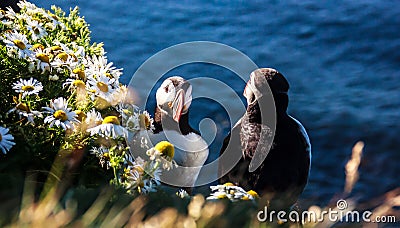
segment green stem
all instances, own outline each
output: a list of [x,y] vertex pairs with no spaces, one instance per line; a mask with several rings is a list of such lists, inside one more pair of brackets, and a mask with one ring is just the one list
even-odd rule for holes
[[116,167],[113,167],[114,178],[115,178],[117,185],[118,187],[120,185],[119,180],[117,176],[117,172]]
[[74,91],[68,99],[67,102],[67,104],[70,104],[71,101],[76,94],[76,91]]

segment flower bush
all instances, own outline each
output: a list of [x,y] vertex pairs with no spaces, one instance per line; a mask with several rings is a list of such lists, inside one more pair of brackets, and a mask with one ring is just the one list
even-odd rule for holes
[[[89,26],[79,14],[78,8],[71,9],[68,15],[59,8],[53,6],[50,11],[40,8],[29,2],[22,1],[17,4],[21,10],[17,13],[10,7],[0,13],[0,94],[2,106],[0,113],[0,134],[1,164],[0,169],[4,174],[19,173],[24,176],[27,170],[47,171],[52,170],[50,175],[59,179],[66,173],[79,173],[78,182],[84,185],[100,185],[108,182],[124,189],[133,194],[145,193],[153,190],[159,183],[158,178],[162,169],[171,167],[167,163],[162,152],[154,153],[157,149],[151,148],[151,158],[135,158],[131,155],[126,139],[128,132],[133,133],[152,129],[152,120],[147,112],[138,110],[126,97],[128,89],[118,81],[123,72],[107,59],[102,43],[91,43]],[[167,142],[162,142],[159,147],[166,146],[173,151],[173,146]],[[45,174],[43,179],[49,178]]]
[[[69,176],[73,175],[79,184],[86,186],[96,186],[108,183],[121,188],[134,195],[155,191],[163,170],[169,170],[175,166],[174,155],[174,146],[168,142],[160,142],[153,147],[145,145],[147,157],[134,157],[127,142],[128,135],[137,135],[135,143],[142,144],[145,139],[143,132],[154,129],[153,120],[147,111],[140,111],[128,97],[128,88],[119,82],[123,70],[116,67],[107,59],[102,43],[91,43],[89,26],[79,14],[78,8],[71,9],[68,15],[56,6],[52,6],[51,11],[40,8],[29,2],[23,1],[17,3],[21,10],[17,13],[10,7],[0,13],[0,84],[0,94],[3,107],[0,112],[0,140],[1,158],[0,169],[5,177],[10,179],[10,174],[18,173],[22,177],[33,170],[42,174],[38,182],[58,181]],[[211,190],[220,189],[208,198],[212,199],[229,198],[233,200],[246,200],[256,198],[239,187],[222,188],[212,186]],[[189,195],[182,190],[176,194],[183,198]],[[221,193],[225,189],[227,194]]]

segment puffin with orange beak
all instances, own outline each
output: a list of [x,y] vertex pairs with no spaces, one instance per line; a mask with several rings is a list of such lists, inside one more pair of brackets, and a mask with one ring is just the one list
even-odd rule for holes
[[197,131],[192,128],[189,123],[189,110],[192,100],[192,85],[180,76],[174,76],[166,79],[157,90],[156,95],[157,105],[155,109],[154,125],[156,129],[149,136],[153,144],[165,140],[170,142],[175,146],[175,151],[173,159],[180,167],[172,169],[161,176],[161,180],[167,180],[168,185],[168,178],[174,178],[173,185],[184,188],[190,192],[196,181],[202,166],[207,159],[209,152],[207,144]]

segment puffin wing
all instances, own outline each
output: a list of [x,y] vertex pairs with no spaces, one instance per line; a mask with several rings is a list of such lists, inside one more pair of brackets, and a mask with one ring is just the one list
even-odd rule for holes
[[220,153],[218,167],[218,177],[220,177],[218,181],[221,185],[227,182],[232,182],[238,185],[239,179],[235,178],[236,168],[238,163],[244,163],[240,160],[243,160],[240,136],[241,124],[242,119],[240,119],[235,125],[232,129],[230,133],[225,137]]
[[192,187],[196,181],[202,166],[208,158],[209,151],[207,143],[202,139],[202,137],[194,133],[190,133],[186,135],[179,134],[178,132],[171,130],[165,130],[156,134],[151,134],[150,139],[154,145],[158,142],[166,140],[170,142],[174,145],[175,150],[174,157],[174,161],[180,166],[172,169],[166,173],[165,171],[161,177],[161,180],[166,179],[175,178],[178,185],[186,187]]
[[311,165],[311,160],[312,156],[311,149],[311,143],[308,135],[304,127],[298,120],[293,117],[289,115],[290,118],[297,124],[298,128],[298,135],[299,135],[308,157],[308,163],[304,165],[308,166],[308,171],[307,176],[308,176],[310,171]]

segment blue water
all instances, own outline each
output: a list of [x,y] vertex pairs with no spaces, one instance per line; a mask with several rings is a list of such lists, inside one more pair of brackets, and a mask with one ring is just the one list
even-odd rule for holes
[[[188,2],[137,1],[130,3],[121,0],[73,1],[56,1],[65,10],[77,5],[91,26],[93,41],[104,42],[109,59],[118,67],[124,68],[123,83],[128,84],[137,68],[148,58],[162,49],[182,42],[202,40],[220,42],[236,48],[246,54],[259,66],[276,68],[286,76],[291,85],[289,112],[301,121],[307,129],[313,145],[313,158],[310,180],[302,198],[313,203],[324,204],[336,193],[342,191],[344,184],[344,166],[351,153],[352,146],[360,139],[366,143],[364,156],[360,169],[361,175],[353,194],[365,199],[377,196],[400,185],[400,152],[398,142],[400,131],[400,67],[400,3],[393,1],[366,0],[362,1],[254,1],[250,3],[243,1],[219,1],[215,2],[201,1]],[[202,118],[209,117],[216,121],[218,129],[217,137],[211,148],[211,160],[217,156],[222,139],[230,129],[221,105],[200,98],[194,102],[191,108],[191,122],[196,127]],[[223,81],[230,84],[238,94],[242,93],[245,84],[228,70],[207,64],[192,64],[176,69],[167,75],[177,74],[192,78],[203,76],[211,77],[217,75]],[[31,2],[49,9],[50,2],[35,0]],[[194,88],[195,91],[207,93],[207,88]]]

